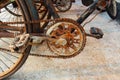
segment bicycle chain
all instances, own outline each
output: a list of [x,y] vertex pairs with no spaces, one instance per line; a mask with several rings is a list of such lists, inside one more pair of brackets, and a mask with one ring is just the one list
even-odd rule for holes
[[[66,56],[61,56],[57,55],[59,56],[51,55],[44,55],[40,54],[30,53],[29,55],[31,56],[40,57],[53,58],[63,58],[61,59],[71,58]],[[7,52],[12,52],[8,49],[0,48],[0,51]],[[15,52],[18,53],[19,55],[19,52]]]

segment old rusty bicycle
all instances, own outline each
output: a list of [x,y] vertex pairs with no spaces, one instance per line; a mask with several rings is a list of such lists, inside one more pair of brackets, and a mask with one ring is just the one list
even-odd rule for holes
[[[40,2],[39,0],[0,0],[0,11],[1,9],[0,18],[0,65],[0,79],[3,79],[11,75],[17,71],[24,63],[30,54],[31,46],[35,44],[40,45],[40,43],[34,43],[34,37],[38,38],[42,36],[47,43],[51,51],[57,55],[57,57],[64,58],[70,58],[77,55],[78,54],[82,51],[85,46],[86,41],[86,37],[87,35],[90,36],[97,38],[102,38],[102,36],[100,32],[95,30],[92,34],[87,34],[84,29],[80,24],[95,10],[96,10],[97,6],[101,6],[100,2],[104,2],[105,4],[106,5],[102,6],[103,8],[110,7],[112,4],[113,11],[115,14],[112,16],[116,16],[116,14],[115,6],[112,1],[114,0],[97,0],[90,5],[89,7],[81,16],[77,21],[75,21],[71,19],[64,18],[60,18],[59,16],[52,5],[51,0],[44,0],[44,2]],[[8,6],[9,5],[8,9],[12,11],[12,13],[8,11],[9,10],[4,7]],[[14,1],[17,6],[13,6],[13,3]],[[51,15],[54,18],[52,19],[51,20]],[[48,22],[50,24],[47,26]]]

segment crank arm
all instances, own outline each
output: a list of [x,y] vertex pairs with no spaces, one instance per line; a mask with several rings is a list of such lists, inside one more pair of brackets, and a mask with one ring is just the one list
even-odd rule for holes
[[39,35],[35,36],[32,35],[31,38],[33,41],[28,43],[30,44],[28,45],[39,45],[43,43],[45,41],[49,41],[50,40],[55,41],[57,39],[51,38],[48,36],[44,35],[38,36]]
[[52,41],[52,42],[57,44],[55,45],[65,45],[67,43],[66,39],[60,38],[58,39],[52,38],[48,36],[43,36],[39,37],[37,36],[33,36],[30,38],[34,41],[33,42],[29,42],[29,45],[39,45],[43,43],[45,41]]
[[98,39],[102,39],[100,38],[104,37],[98,34],[99,35],[95,35],[87,33],[86,32],[86,36],[92,37]]

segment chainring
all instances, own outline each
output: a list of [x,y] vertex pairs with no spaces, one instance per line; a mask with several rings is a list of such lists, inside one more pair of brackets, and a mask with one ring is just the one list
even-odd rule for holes
[[65,57],[71,57],[75,56],[80,53],[83,49],[85,45],[86,41],[85,31],[84,31],[83,27],[73,20],[64,18],[62,19],[60,19],[55,22],[51,25],[49,27],[46,32],[46,35],[49,36],[48,41],[47,39],[47,43],[51,51],[60,56]]

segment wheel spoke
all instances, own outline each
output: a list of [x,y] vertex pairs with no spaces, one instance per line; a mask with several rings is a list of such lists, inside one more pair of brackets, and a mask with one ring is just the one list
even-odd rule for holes
[[18,59],[19,57],[16,56],[7,52],[3,52],[13,57]]
[[3,73],[4,71],[0,65],[0,68]]
[[8,45],[9,45],[11,44],[6,41],[0,38],[0,40],[7,44]]
[[66,47],[65,50],[65,54],[70,54],[69,47]]
[[69,46],[75,51],[77,51],[77,47],[73,44]]
[[1,55],[7,60],[14,64],[16,64],[14,62],[7,57],[1,54],[0,55]]
[[10,68],[1,58],[0,60],[9,70]]

